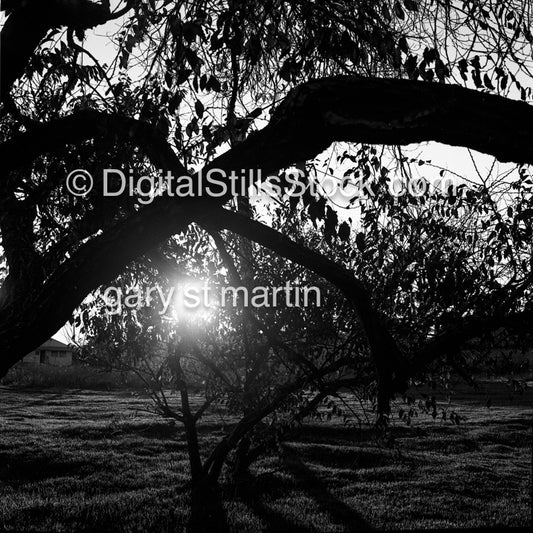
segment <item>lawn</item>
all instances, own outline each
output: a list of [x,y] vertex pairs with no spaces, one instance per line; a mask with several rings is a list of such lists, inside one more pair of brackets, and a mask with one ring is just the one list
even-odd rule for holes
[[[465,419],[458,425],[422,414],[408,426],[396,419],[385,442],[377,442],[372,432],[344,425],[342,419],[307,422],[279,453],[263,459],[253,469],[253,482],[237,494],[225,487],[225,508],[232,531],[285,531],[298,532],[376,529],[449,528],[491,526],[527,526],[531,524],[532,419],[533,394],[530,388],[524,395],[512,397],[501,383],[490,391],[492,406],[487,408],[487,393],[465,391],[454,398],[452,408]],[[3,386],[0,390],[0,528],[9,531],[75,531],[153,532],[180,531],[187,520],[188,493],[179,489],[187,480],[186,445],[180,428],[145,411],[150,401],[137,393],[16,389]],[[209,416],[201,428],[202,440],[214,443],[220,438],[227,420],[221,414]]]

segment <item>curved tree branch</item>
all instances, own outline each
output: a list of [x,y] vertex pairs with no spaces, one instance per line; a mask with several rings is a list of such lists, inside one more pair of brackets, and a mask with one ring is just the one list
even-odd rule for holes
[[[492,155],[502,161],[533,164],[533,107],[525,103],[457,86],[407,80],[369,78],[331,77],[305,83],[293,90],[276,110],[269,124],[214,160],[210,167],[226,170],[259,169],[268,173],[285,167],[296,161],[309,160],[325,149],[334,141],[342,141],[402,145],[419,142],[432,141],[469,148]],[[0,145],[0,157],[7,170],[43,153],[57,150],[66,145],[115,131],[129,122],[133,128],[136,122],[131,119],[94,111],[85,111],[38,126]]]
[[[533,162],[533,148],[530,142],[533,108],[527,104],[454,86],[402,80],[351,78],[327,78],[305,84],[294,90],[276,111],[270,124],[213,161],[209,168],[219,168],[225,171],[247,169],[275,171],[296,161],[312,158],[335,140],[401,144],[431,140],[465,146],[492,154],[502,160],[528,163]],[[52,305],[50,298],[66,292],[53,325],[60,327],[83,296],[107,279],[112,279],[126,264],[158,241],[170,236],[193,220],[200,221],[209,210],[221,206],[225,198],[184,200],[160,198],[112,231],[92,241],[64,264],[35,297],[34,303],[40,314],[33,317],[36,323],[43,315],[43,306]],[[31,158],[89,138],[102,137],[131,141],[139,145],[160,169],[170,169],[177,175],[187,173],[165,139],[160,138],[151,126],[131,119],[90,111],[86,111],[36,127],[0,145],[0,158],[7,171],[27,162]],[[359,287],[337,270],[330,271],[331,266],[288,246],[286,242],[255,227],[253,238],[275,243],[276,248],[294,260],[314,263],[314,271],[337,283],[354,298],[363,298]],[[0,338],[26,337],[21,346],[32,348],[54,331],[50,322],[40,335],[28,341],[21,308],[7,306],[2,310]],[[24,354],[19,351],[1,366],[2,371]],[[373,334],[380,335],[380,326],[375,323],[368,325]],[[99,267],[81,267],[83,261],[91,261]],[[122,242],[118,252],[112,250],[112,242]],[[227,220],[228,227],[237,230],[232,221]],[[5,180],[0,186],[9,188]]]
[[215,216],[209,218],[207,226],[214,229],[227,229],[251,240],[308,269],[329,282],[340,290],[356,311],[368,339],[371,355],[377,370],[380,392],[379,396],[380,412],[387,413],[390,397],[394,389],[406,388],[406,381],[400,383],[399,377],[407,363],[392,336],[388,331],[383,321],[375,311],[369,294],[362,282],[355,277],[353,273],[323,255],[293,241],[288,237],[265,225],[240,214],[224,209],[218,209]]
[[218,158],[215,163],[222,168],[233,165],[231,161],[239,161],[241,169],[256,168],[265,171],[277,170],[295,162],[313,158],[335,141],[357,142],[386,145],[401,145],[429,141],[470,148],[493,156],[503,162],[533,163],[533,107],[525,103],[453,85],[396,79],[331,77],[305,83],[291,91],[274,113],[269,125]]

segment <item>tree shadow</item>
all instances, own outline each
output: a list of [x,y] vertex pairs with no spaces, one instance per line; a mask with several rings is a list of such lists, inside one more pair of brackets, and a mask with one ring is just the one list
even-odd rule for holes
[[249,478],[244,484],[243,489],[239,491],[239,495],[242,502],[258,517],[267,524],[267,531],[272,532],[276,532],[307,533],[313,533],[312,529],[297,523],[291,520],[282,513],[272,509],[263,503],[261,496],[265,494],[265,487],[258,488],[256,480],[249,476]]
[[24,406],[26,408],[48,405],[52,402],[60,400],[66,397],[68,393],[62,392],[51,392],[41,389],[22,389],[21,391],[26,394],[30,396],[38,396],[38,398],[32,401],[27,401]]
[[374,529],[363,517],[344,502],[330,492],[324,483],[298,456],[289,446],[283,444],[281,452],[282,462],[289,472],[293,475],[300,485],[318,505],[320,509],[329,515],[333,523],[344,526],[349,531],[371,531]]
[[98,441],[114,435],[126,436],[131,435],[147,439],[168,440],[175,441],[180,435],[180,428],[173,424],[169,424],[164,422],[155,422],[151,423],[122,423],[115,427],[110,425],[102,426],[91,426],[77,425],[59,429],[60,434],[64,437],[74,439],[93,440]]
[[29,452],[19,452],[21,453],[0,454],[0,480],[15,485],[20,485],[30,482],[35,482],[64,477],[69,477],[73,475],[90,474],[96,470],[94,466],[89,461],[79,460],[63,460],[59,457],[36,455]]

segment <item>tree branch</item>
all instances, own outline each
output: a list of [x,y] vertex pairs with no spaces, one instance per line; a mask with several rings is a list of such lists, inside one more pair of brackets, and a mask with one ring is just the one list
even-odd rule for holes
[[445,355],[457,353],[468,340],[474,339],[502,328],[527,333],[532,332],[533,316],[533,310],[529,309],[521,312],[504,315],[496,315],[469,317],[464,318],[462,322],[455,327],[444,332],[427,341],[414,355],[404,370],[408,374],[413,376],[426,368],[433,362]]
[[[269,125],[216,159],[209,167],[225,170],[258,169],[269,172],[283,168],[296,161],[312,158],[335,140],[401,144],[431,140],[465,146],[492,154],[503,161],[533,163],[532,123],[533,108],[527,104],[454,86],[402,80],[353,78],[326,78],[305,84],[291,92],[275,113]],[[1,361],[0,374],[61,326],[86,294],[105,281],[117,275],[122,267],[156,243],[179,231],[192,221],[200,221],[225,201],[226,197],[217,199],[190,199],[160,198],[109,232],[91,241],[65,262],[31,299],[32,310],[23,304],[0,309],[0,338],[10,340],[5,351],[10,355]],[[168,144],[151,126],[131,119],[92,111],[84,111],[34,128],[0,145],[0,159],[6,171],[15,168],[44,153],[57,151],[70,144],[97,137],[136,143],[160,169],[169,169],[176,175],[186,174],[186,170]],[[251,220],[239,227],[222,212],[227,228],[273,247],[292,260],[305,265],[311,263],[315,272],[336,284],[352,301],[366,298],[363,288],[340,271],[307,251],[295,249],[269,228],[255,226]],[[377,321],[371,319],[365,327],[383,345],[386,354],[391,345]],[[28,334],[29,324],[45,323],[34,337]],[[9,189],[9,179],[0,182],[1,194]]]
[[273,171],[298,161],[311,159],[335,141],[360,142],[371,144],[403,145],[427,141],[435,141],[450,145],[466,147],[492,155],[501,161],[510,161],[518,163],[533,163],[533,107],[525,103],[457,86],[409,80],[343,77],[331,77],[308,82],[292,90],[274,113],[269,125],[217,159],[213,164],[218,168],[233,167],[233,161],[239,161],[241,169],[259,168],[265,171]]
[[41,41],[51,29],[63,26],[82,30],[103,24],[125,14],[131,8],[132,2],[128,2],[125,8],[114,14],[110,12],[109,1],[98,3],[86,0],[9,0],[4,2],[2,9],[8,11],[9,15],[0,34],[0,101],[4,100],[16,80],[21,77],[29,60]]

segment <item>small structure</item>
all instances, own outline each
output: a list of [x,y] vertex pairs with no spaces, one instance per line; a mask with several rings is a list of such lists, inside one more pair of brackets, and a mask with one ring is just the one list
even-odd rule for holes
[[40,364],[46,364],[54,366],[71,366],[73,363],[73,350],[63,343],[54,339],[49,339],[35,350],[27,355],[23,359],[23,363]]

